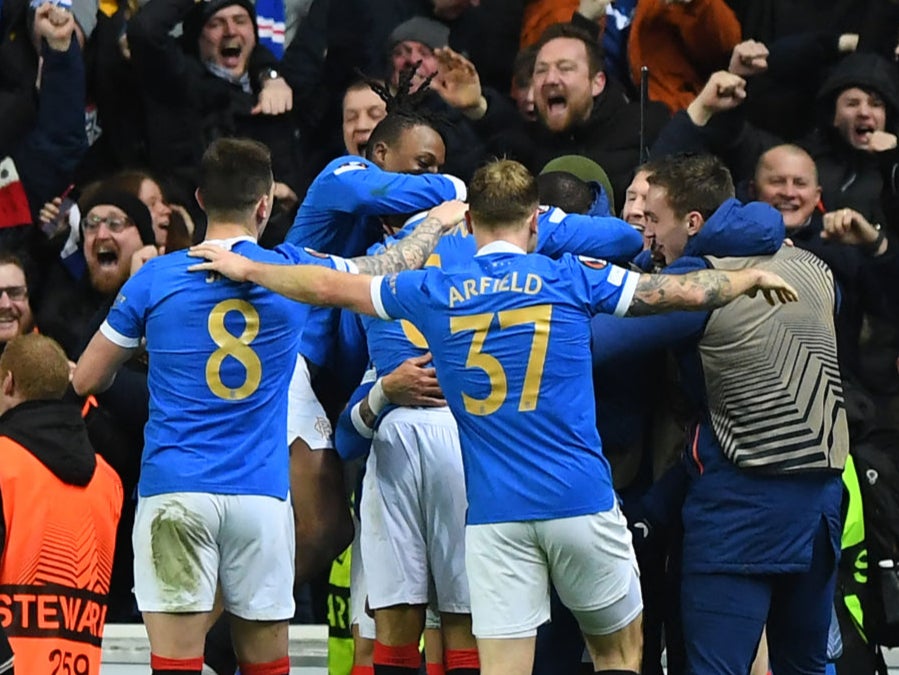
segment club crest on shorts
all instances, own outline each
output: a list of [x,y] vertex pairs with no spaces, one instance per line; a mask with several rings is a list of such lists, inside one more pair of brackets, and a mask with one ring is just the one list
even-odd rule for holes
[[332,427],[330,422],[327,417],[321,416],[317,416],[314,425],[315,431],[320,434],[321,438],[324,440],[328,440],[332,434]]

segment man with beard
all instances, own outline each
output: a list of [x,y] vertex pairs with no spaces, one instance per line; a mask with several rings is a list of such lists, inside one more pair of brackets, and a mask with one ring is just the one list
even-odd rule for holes
[[[75,283],[58,262],[35,294],[35,312],[41,332],[57,340],[71,360],[77,360],[88,339],[105,316],[116,294],[134,270],[149,258],[156,255],[155,238],[150,211],[135,195],[112,188],[108,181],[87,188],[79,203],[81,238],[87,273]],[[114,387],[91,401],[97,405],[86,408],[86,422],[91,440],[120,477],[125,494],[131,495],[138,478],[140,450],[143,446],[143,429],[147,416],[148,399],[145,362],[135,359],[124,368]],[[133,611],[130,526],[133,520],[134,502],[128,498],[124,503],[112,575],[109,599],[109,620],[133,620]]]
[[456,104],[472,119],[483,120],[488,113],[491,117],[490,128],[504,128],[503,133],[491,139],[491,149],[500,146],[503,153],[519,159],[536,173],[552,159],[565,155],[582,155],[600,164],[609,176],[613,194],[623,195],[641,157],[641,140],[650,145],[669,118],[664,104],[649,102],[642,116],[637,102],[628,102],[621,84],[606,76],[602,48],[596,37],[596,28],[589,16],[576,13],[570,23],[553,24],[546,29],[536,45],[536,55],[531,86],[537,120],[527,123],[516,110],[499,110],[498,100],[481,95],[477,72],[451,50],[439,50],[440,69],[433,85],[446,98],[442,88],[449,84],[453,92],[464,92],[455,96]]
[[19,335],[31,332],[35,329],[34,319],[29,301],[29,291],[23,264],[16,256],[0,252],[0,348]]
[[88,274],[73,286],[64,271],[57,276],[51,273],[35,303],[37,322],[43,332],[57,340],[70,358],[75,359],[80,354],[91,318],[107,303],[111,301],[132,272],[132,265],[155,255],[155,238],[150,211],[138,198],[128,193],[109,189],[101,183],[92,189],[87,189],[79,205],[82,246]]

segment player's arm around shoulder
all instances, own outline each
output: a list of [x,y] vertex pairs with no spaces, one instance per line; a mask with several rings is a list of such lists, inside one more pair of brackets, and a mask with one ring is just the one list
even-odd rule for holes
[[557,207],[553,207],[540,214],[538,225],[538,243],[537,252],[556,259],[564,253],[589,256],[607,260],[620,264],[627,263],[640,252],[643,243],[642,237],[632,226],[617,218],[609,216],[593,216],[567,213]]
[[331,162],[321,174],[315,194],[330,203],[330,207],[338,211],[363,215],[382,215],[398,212],[397,207],[425,208],[437,202],[448,199],[464,200],[468,193],[464,182],[448,174],[411,174],[386,171],[367,159],[355,156],[345,156]]
[[250,282],[260,285],[288,298],[314,305],[339,307],[378,317],[372,298],[372,277],[422,267],[442,235],[462,219],[467,208],[466,203],[453,200],[434,208],[413,233],[378,255],[355,258],[348,261],[330,256],[335,263],[350,263],[345,268],[354,274],[311,264],[279,265],[257,262],[212,244],[202,244],[191,248],[188,255],[207,260],[190,266],[192,272],[215,272],[238,282]]
[[409,270],[420,269],[428,259],[442,236],[453,228],[463,219],[468,207],[466,203],[458,200],[449,200],[431,209],[428,214],[415,228],[412,233],[388,247],[382,253],[351,259],[361,274],[382,275]]
[[759,290],[770,305],[798,300],[798,292],[777,274],[763,269],[749,268],[744,270],[728,271],[711,269],[694,271],[683,274],[640,274],[631,300],[627,310],[627,316],[639,316],[681,310],[712,310],[726,305],[742,295],[754,297]]
[[189,271],[219,274],[239,283],[254,283],[285,297],[312,305],[342,307],[355,311],[374,315],[370,295],[370,276],[341,271],[320,265],[308,260],[294,265],[259,262],[211,244],[201,244],[190,249],[189,256],[206,259],[189,267]]

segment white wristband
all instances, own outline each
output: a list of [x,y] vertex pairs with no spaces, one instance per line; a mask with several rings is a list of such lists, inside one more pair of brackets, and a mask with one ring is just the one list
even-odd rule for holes
[[374,430],[367,426],[361,415],[360,408],[362,403],[361,401],[351,408],[351,422],[358,433],[363,437],[369,439],[373,438]]
[[390,402],[385,393],[384,392],[382,378],[378,378],[374,385],[368,394],[368,401],[370,409],[374,415],[378,416]]

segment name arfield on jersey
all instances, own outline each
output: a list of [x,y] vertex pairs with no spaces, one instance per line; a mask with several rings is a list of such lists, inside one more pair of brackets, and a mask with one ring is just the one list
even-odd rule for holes
[[472,298],[478,296],[502,292],[514,292],[532,295],[539,293],[543,285],[542,277],[534,273],[529,273],[522,278],[518,272],[512,272],[502,277],[486,277],[464,279],[462,283],[450,287],[449,298],[449,304],[451,308]]

